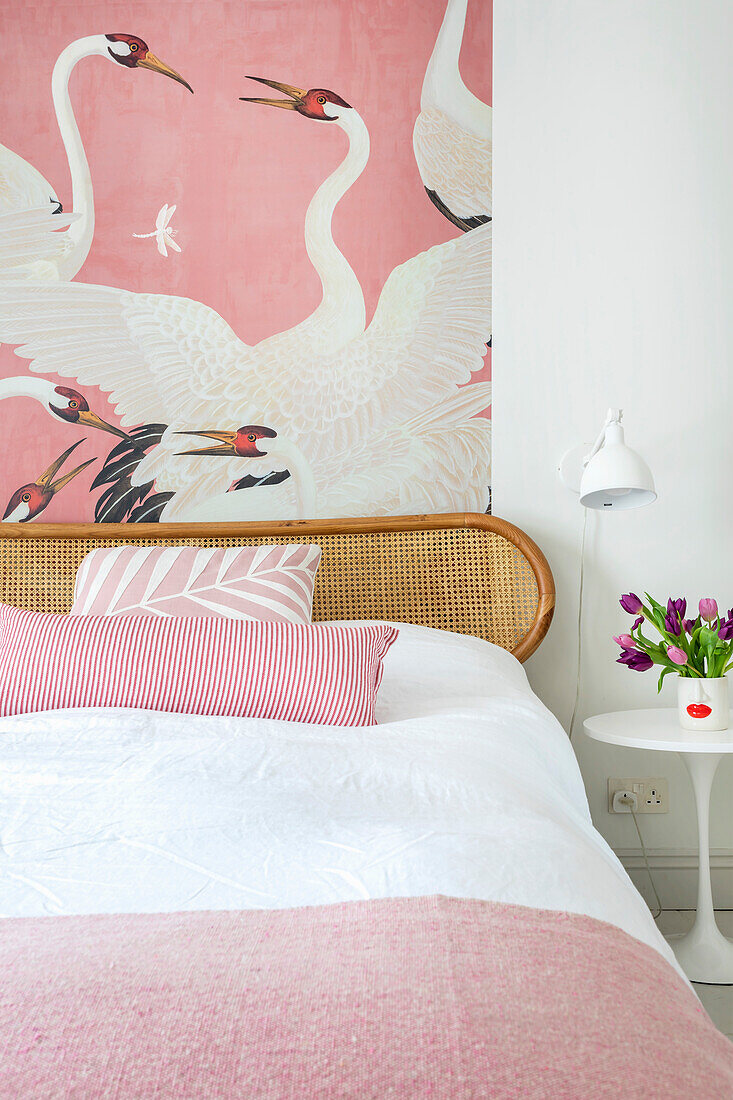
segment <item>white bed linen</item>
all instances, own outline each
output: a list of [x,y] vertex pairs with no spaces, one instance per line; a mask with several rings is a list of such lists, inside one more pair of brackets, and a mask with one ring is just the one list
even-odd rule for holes
[[673,958],[621,865],[591,823],[579,769],[563,729],[530,690],[522,665],[505,652],[480,640],[401,624],[399,637],[386,659],[376,728],[335,728],[260,720],[186,716],[127,710],[80,710],[19,716],[0,720],[0,912],[3,916],[235,908],[274,908],[366,898],[440,893],[579,912],[608,921]]

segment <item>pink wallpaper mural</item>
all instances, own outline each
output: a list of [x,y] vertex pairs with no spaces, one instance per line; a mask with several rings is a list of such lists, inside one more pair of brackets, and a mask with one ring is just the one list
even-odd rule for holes
[[491,188],[491,0],[218,0],[61,3],[41,0],[31,7],[16,3],[4,11],[4,32],[15,44],[0,73],[4,112],[0,161],[0,387],[0,511],[7,521],[122,521],[367,515],[487,508],[490,500]]

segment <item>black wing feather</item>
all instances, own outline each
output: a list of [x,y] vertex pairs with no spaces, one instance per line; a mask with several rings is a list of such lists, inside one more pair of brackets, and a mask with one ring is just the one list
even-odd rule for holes
[[246,475],[231,485],[230,491],[234,491],[256,487],[262,485],[274,485],[282,483],[291,476],[288,470],[274,471],[268,474],[258,477],[251,475]]
[[[167,426],[163,424],[145,424],[131,430],[124,439],[114,446],[92,484],[92,489],[108,486],[98,499],[95,506],[95,521],[101,523],[140,522],[142,511],[149,522],[159,521],[161,510],[173,494],[153,493],[154,485],[152,481],[140,486],[132,486],[131,481],[132,476],[149,449],[159,443]],[[154,502],[149,509],[144,508],[148,501]]]
[[425,190],[430,200],[445,218],[464,232],[467,232],[491,221],[492,219],[490,215],[478,214],[468,218],[463,218],[451,212],[447,206],[439,196],[436,191],[426,187]]
[[173,491],[154,493],[149,496],[136,508],[131,512],[128,518],[128,522],[132,523],[147,522],[159,522],[161,514],[165,506],[174,495]]

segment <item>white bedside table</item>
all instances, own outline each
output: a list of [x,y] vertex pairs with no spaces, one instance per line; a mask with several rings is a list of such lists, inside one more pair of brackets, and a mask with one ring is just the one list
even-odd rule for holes
[[678,753],[684,761],[691,778],[697,809],[699,860],[697,911],[694,926],[683,936],[669,937],[669,942],[682,968],[692,981],[713,984],[733,984],[733,942],[722,935],[715,922],[709,863],[709,809],[711,788],[717,767],[724,755],[733,753],[733,729],[719,732],[694,732],[682,729],[678,723],[677,710],[660,708],[602,714],[585,719],[584,726],[586,733],[595,740],[628,747]]

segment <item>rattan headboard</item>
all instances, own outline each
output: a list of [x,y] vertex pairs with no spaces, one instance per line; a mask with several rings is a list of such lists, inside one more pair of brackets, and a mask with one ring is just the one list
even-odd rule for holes
[[0,536],[0,601],[35,610],[66,612],[71,607],[75,574],[82,557],[94,547],[133,544],[228,546],[261,543],[316,542],[324,552],[315,585],[314,621],[381,619],[416,623],[481,637],[512,651],[522,662],[537,648],[549,627],[554,607],[554,583],[547,561],[535,543],[515,526],[492,516],[471,513],[390,518],[225,524],[105,524],[73,525],[4,524]]

